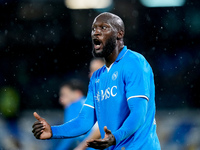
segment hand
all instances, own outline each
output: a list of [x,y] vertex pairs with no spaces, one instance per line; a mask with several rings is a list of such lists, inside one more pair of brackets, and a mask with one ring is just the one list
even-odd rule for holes
[[51,126],[47,123],[45,119],[41,118],[35,111],[33,114],[34,116],[38,121],[35,122],[32,127],[33,129],[32,131],[34,135],[36,138],[37,139],[41,139],[45,140],[43,139],[48,139],[52,137],[52,135]]
[[91,147],[97,149],[103,149],[108,148],[108,147],[116,144],[116,141],[114,135],[110,132],[112,131],[108,130],[106,126],[104,128],[105,134],[104,139],[95,139],[87,140],[86,143],[87,147]]

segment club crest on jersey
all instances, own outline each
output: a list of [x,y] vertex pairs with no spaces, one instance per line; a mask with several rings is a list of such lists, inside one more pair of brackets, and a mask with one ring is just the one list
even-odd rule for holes
[[100,79],[96,79],[95,82],[95,83],[99,83],[100,81]]
[[113,73],[112,78],[113,81],[117,79],[118,75],[118,71],[117,71]]

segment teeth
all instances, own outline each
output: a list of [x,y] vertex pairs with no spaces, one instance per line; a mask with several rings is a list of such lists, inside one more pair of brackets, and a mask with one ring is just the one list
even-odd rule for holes
[[99,49],[100,47],[100,45],[95,45],[95,49]]

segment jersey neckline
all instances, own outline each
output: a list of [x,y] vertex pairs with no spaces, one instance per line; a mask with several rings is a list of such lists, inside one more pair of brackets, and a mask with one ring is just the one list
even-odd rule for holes
[[119,62],[125,55],[127,52],[128,51],[127,46],[124,46],[122,50],[119,54],[114,62],[108,67],[105,65],[104,65],[106,68],[107,72],[109,72],[115,62]]

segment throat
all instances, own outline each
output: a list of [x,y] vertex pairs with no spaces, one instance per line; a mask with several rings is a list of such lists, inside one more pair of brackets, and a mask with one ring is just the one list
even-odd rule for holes
[[113,53],[112,53],[106,58],[105,59],[105,63],[107,68],[109,68],[115,61],[118,55],[116,53],[114,49]]
[[107,67],[107,63],[106,66],[107,72],[109,72],[111,68],[114,63],[114,62],[108,66]]
[[106,67],[109,68],[110,68],[111,65],[112,67],[113,62],[107,62],[106,60]]
[[106,67],[108,68],[114,63],[117,58],[119,54],[122,50],[124,46],[122,44],[122,46],[118,48],[117,46],[109,56],[104,58],[105,60]]

